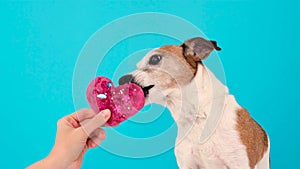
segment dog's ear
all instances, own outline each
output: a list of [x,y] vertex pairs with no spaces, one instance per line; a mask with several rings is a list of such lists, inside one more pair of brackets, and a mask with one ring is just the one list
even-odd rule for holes
[[186,58],[190,60],[191,59],[196,62],[206,59],[208,56],[214,49],[219,51],[221,48],[217,46],[217,42],[216,41],[208,40],[205,39],[200,37],[195,37],[197,38],[193,38],[186,41],[181,45],[183,49],[183,54]]

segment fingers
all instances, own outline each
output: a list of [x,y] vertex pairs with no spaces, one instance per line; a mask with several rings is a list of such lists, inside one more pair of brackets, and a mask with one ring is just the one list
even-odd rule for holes
[[81,122],[88,119],[93,118],[96,114],[93,110],[88,108],[84,108],[84,109],[79,110],[71,115],[76,116],[77,120],[80,122]]
[[105,129],[104,131],[102,128],[98,128],[91,134],[90,138],[87,143],[88,146],[94,148],[98,146],[106,137]]
[[73,114],[70,115],[66,116],[59,120],[58,123],[65,122],[66,121],[68,125],[74,128],[80,127],[80,125],[76,117],[75,119]]
[[110,117],[111,113],[107,108],[106,110],[104,110],[99,113],[92,118],[87,121],[86,122],[85,124],[81,124],[81,126],[88,136],[91,136],[91,133],[101,126],[103,126],[107,121]]
[[96,114],[92,109],[84,108],[85,109],[78,110],[78,111],[64,117],[61,119],[67,121],[69,125],[75,128],[81,127],[80,126],[83,121],[89,121],[87,120],[95,116]]

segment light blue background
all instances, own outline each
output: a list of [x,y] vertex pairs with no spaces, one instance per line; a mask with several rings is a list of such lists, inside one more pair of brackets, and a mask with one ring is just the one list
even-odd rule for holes
[[[298,157],[300,146],[299,122],[300,118],[299,90],[300,82],[299,65],[300,31],[300,5],[298,1],[250,1],[231,1],[220,0],[216,1],[125,1],[121,2],[115,1],[76,3],[72,2],[40,1],[29,2],[17,1],[12,2],[0,1],[0,15],[1,27],[0,35],[1,97],[1,146],[0,164],[1,168],[22,168],[46,156],[51,149],[55,137],[56,121],[63,116],[74,111],[72,96],[72,82],[73,72],[77,57],[81,49],[90,36],[100,28],[111,21],[120,17],[139,12],[166,12],[187,19],[204,32],[209,38],[217,40],[219,44],[223,49],[219,54],[224,66],[228,86],[240,104],[246,107],[254,118],[266,129],[271,139],[271,153],[272,169],[291,168],[299,168]],[[99,148],[86,153],[83,168],[177,168],[176,161],[172,150],[155,157],[140,159],[132,159],[115,156]],[[118,45],[119,50],[112,50],[109,55],[116,57],[126,57],[119,53],[130,53],[142,48],[159,46],[170,43],[179,43],[171,39],[153,36],[131,38]],[[163,114],[165,121],[156,122],[143,128],[145,132],[139,129],[130,129],[136,131],[135,136],[147,136],[147,131],[155,133],[160,130],[160,123],[171,124],[172,120],[168,114]],[[100,72],[105,75],[111,76],[110,71]]]

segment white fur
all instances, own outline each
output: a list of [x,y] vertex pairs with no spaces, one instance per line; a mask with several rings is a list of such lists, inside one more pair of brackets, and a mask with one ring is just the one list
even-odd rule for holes
[[[236,129],[236,110],[241,108],[233,96],[228,93],[228,89],[202,64],[198,64],[198,69],[196,75],[190,83],[186,85],[169,89],[160,90],[157,86],[152,89],[146,102],[155,102],[166,106],[170,109],[172,116],[177,124],[178,128],[178,135],[176,140],[175,153],[178,165],[180,169],[250,169],[249,162],[245,145],[241,141],[238,131]],[[151,77],[147,77],[147,73],[138,70],[132,73],[142,83],[147,84],[151,84]],[[268,169],[268,156],[269,152],[265,152],[267,153],[254,169]],[[217,120],[208,120],[212,116],[219,117]],[[205,136],[205,141],[201,141],[203,133]]]
[[[172,115],[177,116],[185,116],[179,120],[175,120],[178,126],[178,138],[176,143],[175,152],[178,164],[180,169],[250,169],[246,149],[239,138],[239,134],[236,130],[236,115],[235,110],[240,107],[236,102],[234,97],[226,92],[227,88],[218,81],[214,75],[209,72],[204,66],[198,64],[199,68],[197,74],[193,81],[182,90],[174,93],[174,95],[169,98],[181,98],[175,95],[178,93],[184,93],[182,99],[177,99],[167,102],[175,102],[167,105],[171,111]],[[199,141],[208,117],[211,111],[211,106],[215,100],[223,100],[222,97],[224,97],[225,103],[224,113],[219,124],[209,140],[202,144]],[[191,122],[195,122],[187,135],[187,132],[185,122]],[[213,93],[213,86],[218,86],[220,91],[225,91],[225,93]],[[187,109],[179,107],[182,103],[185,107],[187,102],[191,103],[190,108]],[[196,116],[187,116],[192,112],[198,113],[198,117],[194,118]],[[193,94],[197,94],[199,99],[190,99]],[[198,91],[195,91],[195,83],[197,87]],[[183,135],[186,137],[181,137]]]

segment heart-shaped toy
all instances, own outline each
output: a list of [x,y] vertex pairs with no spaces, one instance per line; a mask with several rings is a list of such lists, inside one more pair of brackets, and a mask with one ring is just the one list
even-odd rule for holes
[[111,80],[105,77],[99,76],[92,80],[88,87],[86,91],[86,96],[89,103],[92,109],[97,113],[105,109],[109,109],[111,112],[111,117],[106,123],[111,126],[115,126],[132,116],[136,114],[139,110],[143,108],[145,101],[144,93],[141,87],[133,83],[126,84],[115,87],[114,86]]

